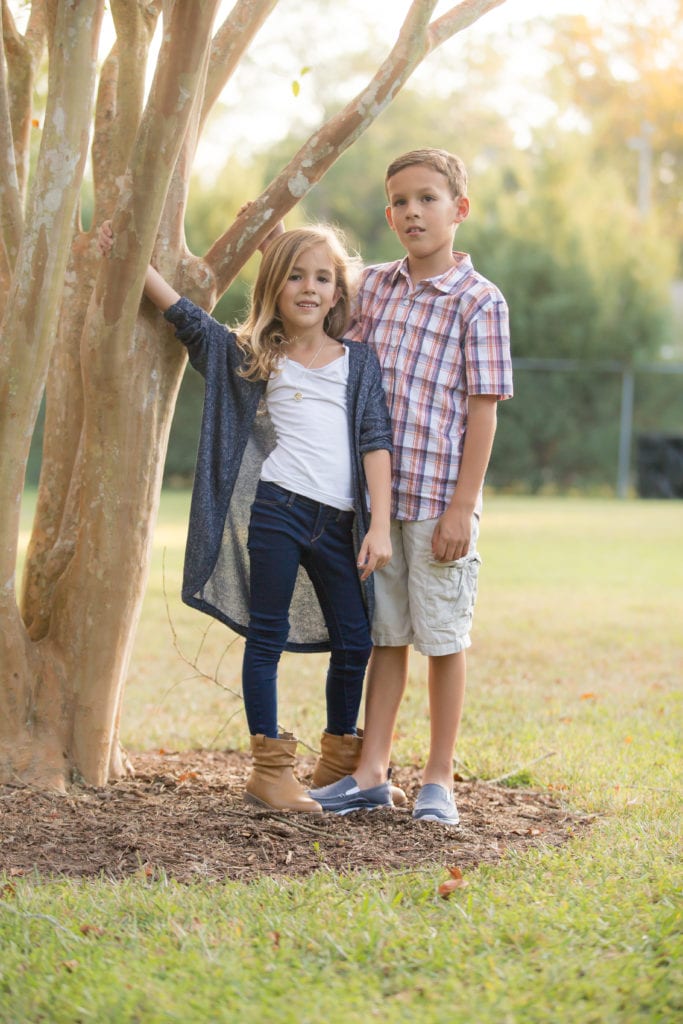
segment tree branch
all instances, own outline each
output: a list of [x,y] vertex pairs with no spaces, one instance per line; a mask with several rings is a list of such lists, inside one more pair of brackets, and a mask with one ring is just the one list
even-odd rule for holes
[[116,29],[116,42],[102,67],[96,105],[92,155],[95,202],[94,224],[98,225],[112,213],[119,195],[117,179],[126,168],[140,124],[143,106],[146,70],[149,51],[159,13],[158,6],[151,4],[142,6],[135,0],[112,0],[112,15]]
[[239,63],[245,51],[258,31],[277,4],[278,0],[238,0],[213,39],[210,58],[210,63],[200,121],[200,132],[208,114]]
[[[106,324],[118,324],[127,314],[134,321],[142,290],[144,269],[149,261],[172,176],[180,153],[184,146],[193,111],[196,107],[198,93],[205,81],[206,59],[210,45],[209,32],[219,0],[206,0],[202,3],[173,5],[164,37],[148,102],[125,174],[120,178],[117,208],[114,217],[115,245],[110,259],[103,267],[99,277],[104,289],[101,296]],[[100,338],[93,350],[99,360],[106,362]]]
[[[4,186],[0,192],[0,231],[2,235],[4,255],[3,263],[11,270],[14,266],[23,228],[22,198],[20,192],[17,165],[17,151],[12,131],[14,102],[18,90],[26,97],[25,89],[19,90],[18,82],[30,77],[30,60],[27,49],[23,44],[5,0],[2,1],[2,45],[0,49],[0,179]],[[30,119],[25,113],[22,119],[26,125]],[[3,304],[0,297],[0,310]]]
[[45,46],[47,27],[47,12],[45,0],[39,0],[33,4],[25,36],[21,36],[16,27],[6,0],[2,0],[2,24],[8,73],[9,105],[9,121],[11,126],[16,167],[16,177],[22,207],[26,191],[29,170],[32,100],[35,73],[41,59]]
[[[396,43],[376,74],[364,89],[339,112],[313,134],[267,188],[214,244],[205,256],[205,261],[214,273],[219,296],[225,291],[240,269],[274,225],[306,195],[344,151],[357,140],[394,98],[416,68],[436,45],[453,35],[505,0],[468,0],[431,25],[429,21],[437,0],[413,0],[402,26]],[[439,26],[436,43],[430,34],[435,25]]]
[[[66,4],[59,7],[59,46],[50,62],[49,77],[50,94],[36,173],[9,299],[12,315],[3,319],[0,352],[0,434],[7,448],[0,456],[0,497],[21,493],[31,434],[37,415],[55,332],[76,205],[85,159],[83,140],[90,122],[97,44],[104,0],[81,0],[77,13]],[[12,507],[6,518],[11,541],[6,556],[15,559],[19,509]],[[89,31],[69,33],[70,19],[83,18]]]
[[430,41],[430,49],[434,49],[458,32],[463,30],[483,16],[484,14],[505,2],[505,0],[462,0],[462,2],[434,21],[430,27],[429,33]]

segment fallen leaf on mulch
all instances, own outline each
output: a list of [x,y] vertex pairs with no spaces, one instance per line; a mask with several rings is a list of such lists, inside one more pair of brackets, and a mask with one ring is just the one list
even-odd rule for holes
[[[36,872],[43,876],[124,878],[135,874],[150,879],[162,873],[179,881],[230,879],[248,881],[262,876],[303,877],[317,871],[352,872],[356,870],[418,870],[431,863],[466,867],[498,862],[507,850],[559,846],[589,826],[594,817],[569,810],[556,794],[469,782],[456,783],[455,792],[462,824],[460,829],[444,828],[432,822],[413,821],[409,810],[383,809],[344,816],[297,815],[256,810],[243,804],[242,793],[251,762],[245,753],[232,751],[131,754],[136,776],[103,788],[77,787],[66,795],[46,794],[26,788],[0,787],[0,867],[10,878]],[[421,783],[418,768],[395,768],[392,780],[406,791],[411,807]],[[310,779],[314,757],[302,759],[299,774],[305,785]]]

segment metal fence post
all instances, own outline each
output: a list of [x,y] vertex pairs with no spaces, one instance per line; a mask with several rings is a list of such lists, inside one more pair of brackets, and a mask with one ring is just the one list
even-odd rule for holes
[[619,449],[618,456],[617,496],[622,499],[627,498],[629,489],[634,405],[634,372],[631,366],[624,366],[622,372]]

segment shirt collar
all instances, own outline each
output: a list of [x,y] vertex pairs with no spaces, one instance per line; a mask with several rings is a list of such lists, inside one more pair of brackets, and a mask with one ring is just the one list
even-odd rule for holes
[[[471,257],[465,252],[453,251],[455,264],[443,273],[432,278],[424,279],[434,288],[445,293],[450,292],[457,281],[472,269]],[[404,278],[412,290],[412,283],[408,269],[408,257],[406,256],[398,263],[392,276],[391,283],[395,284],[400,277]]]

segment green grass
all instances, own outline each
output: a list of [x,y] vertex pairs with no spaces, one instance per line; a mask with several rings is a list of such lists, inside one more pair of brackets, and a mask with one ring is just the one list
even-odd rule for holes
[[[468,695],[458,754],[463,769],[482,779],[508,772],[598,816],[592,830],[558,850],[536,849],[466,873],[468,885],[445,902],[436,894],[444,869],[426,864],[422,872],[336,876],[325,869],[307,881],[179,885],[141,875],[120,884],[0,877],[0,1021],[5,1022],[291,1022],[455,1022],[459,1024],[610,1024],[674,1022],[683,1018],[680,840],[683,577],[683,506],[674,502],[628,502],[490,497],[480,540],[484,561],[469,669]],[[232,688],[239,684],[240,642],[225,652],[226,633],[189,610],[178,601],[187,496],[170,493],[162,502],[152,574],[133,659],[123,721],[123,741],[132,749],[246,745],[240,702],[215,683]],[[322,726],[322,657],[289,657],[283,663],[281,720],[313,745]],[[423,659],[414,655],[410,691],[403,705],[394,749],[397,763],[421,762],[428,734]],[[176,641],[206,677],[177,656],[166,616],[167,599]]]

